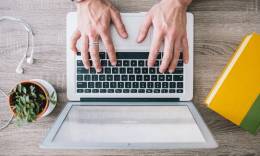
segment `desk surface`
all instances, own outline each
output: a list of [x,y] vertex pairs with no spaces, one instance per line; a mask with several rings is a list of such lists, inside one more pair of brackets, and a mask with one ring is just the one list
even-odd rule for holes
[[[11,35],[7,36],[5,41],[0,40],[0,87],[7,92],[18,81],[24,79],[39,78],[46,79],[54,85],[59,94],[59,101],[58,106],[51,115],[33,124],[30,124],[17,128],[13,122],[7,129],[0,132],[0,155],[260,155],[260,135],[254,136],[247,133],[208,109],[206,107],[203,102],[211,87],[227,61],[241,40],[244,35],[253,31],[260,32],[260,0],[194,0],[189,9],[195,16],[195,63],[194,102],[211,130],[220,146],[216,149],[212,150],[109,150],[70,151],[52,150],[43,150],[38,148],[38,145],[64,106],[66,99],[65,42],[65,21],[66,13],[75,10],[74,5],[68,0],[32,0],[28,1],[16,0],[0,0],[0,15],[9,15],[23,18],[31,24],[36,34],[35,41],[35,54],[36,62],[33,66],[25,65],[25,75],[18,75],[14,73],[17,62],[23,56],[20,50],[14,50],[14,47],[25,46],[24,41],[25,34],[20,31],[16,33],[15,40]],[[115,5],[123,12],[147,11],[156,0],[114,0]],[[0,120],[4,120],[8,115],[8,111],[3,111],[6,106],[1,102],[0,109]]]

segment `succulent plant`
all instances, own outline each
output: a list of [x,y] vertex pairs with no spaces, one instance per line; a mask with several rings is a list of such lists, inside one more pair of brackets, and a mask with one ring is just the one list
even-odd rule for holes
[[36,120],[37,116],[37,115],[41,113],[45,107],[47,100],[52,103],[56,104],[56,97],[54,97],[55,94],[53,93],[50,98],[45,96],[44,93],[41,88],[34,84],[18,84],[16,88],[14,88],[10,94],[12,98],[11,109],[15,112],[16,116],[15,115],[16,120],[18,123],[25,122],[32,122]]

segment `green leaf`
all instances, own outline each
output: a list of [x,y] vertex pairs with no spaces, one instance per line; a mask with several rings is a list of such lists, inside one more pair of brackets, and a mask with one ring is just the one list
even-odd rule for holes
[[30,101],[29,95],[28,94],[26,97],[25,95],[25,100],[28,104]]
[[22,86],[22,92],[25,94],[27,94],[27,91],[26,87]]
[[39,96],[41,100],[45,100],[46,99],[44,95],[40,94],[39,95]]
[[19,84],[17,86],[18,93],[19,91],[21,94],[22,90],[22,86],[23,85]]

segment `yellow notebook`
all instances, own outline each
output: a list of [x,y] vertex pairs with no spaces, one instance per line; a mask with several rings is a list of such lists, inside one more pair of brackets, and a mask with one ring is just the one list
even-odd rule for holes
[[209,108],[213,110],[232,122],[246,130],[254,134],[255,134],[260,125],[260,34],[253,33],[253,34],[246,36],[224,69],[221,75],[210,92],[205,101]]

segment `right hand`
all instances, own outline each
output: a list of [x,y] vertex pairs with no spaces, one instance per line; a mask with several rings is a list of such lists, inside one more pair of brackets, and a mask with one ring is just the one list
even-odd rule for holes
[[89,69],[91,65],[89,61],[89,52],[94,66],[97,72],[101,72],[101,65],[99,55],[99,45],[93,45],[93,43],[98,43],[100,37],[101,37],[109,57],[111,64],[115,66],[116,64],[116,59],[115,48],[113,45],[112,39],[110,33],[110,24],[112,20],[119,35],[123,38],[127,38],[128,36],[127,32],[126,32],[124,24],[122,22],[119,11],[114,7],[110,1],[106,0],[86,0],[77,4],[77,17],[78,15],[77,28],[72,36],[71,43],[71,49],[75,54],[79,51],[76,46],[78,40],[81,38],[82,42],[82,46],[81,50],[82,60],[85,68]]

